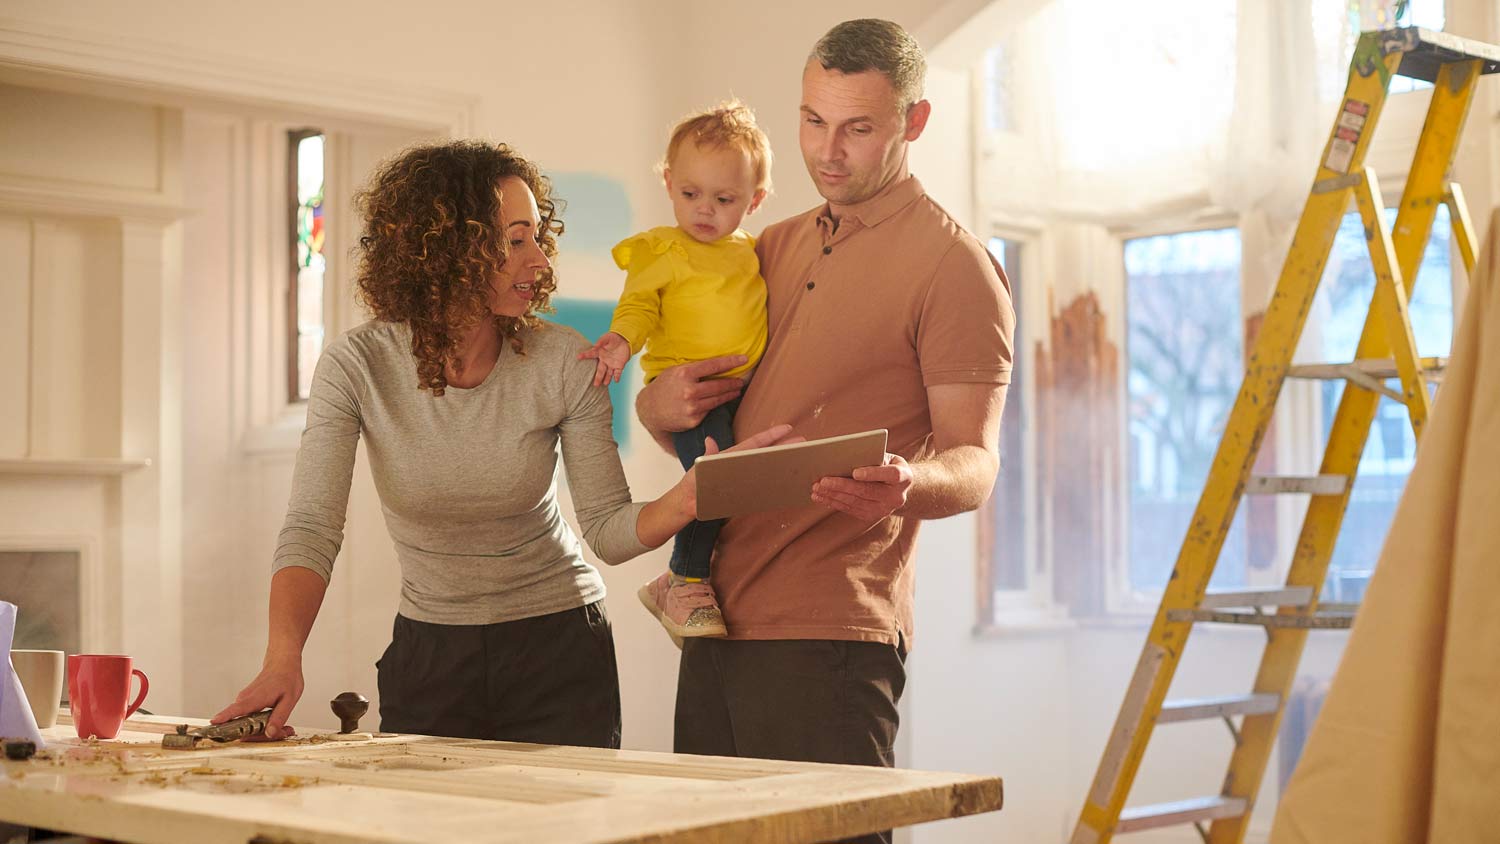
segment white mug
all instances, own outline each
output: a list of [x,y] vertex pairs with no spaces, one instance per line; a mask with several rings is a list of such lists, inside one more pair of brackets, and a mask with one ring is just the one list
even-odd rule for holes
[[17,649],[9,651],[11,662],[27,698],[39,729],[46,729],[55,725],[59,711],[63,681],[65,674],[65,660],[64,651]]

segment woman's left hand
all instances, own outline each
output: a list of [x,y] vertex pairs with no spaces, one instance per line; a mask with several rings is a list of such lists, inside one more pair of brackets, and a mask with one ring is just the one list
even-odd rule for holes
[[[788,424],[780,424],[748,437],[725,451],[732,452],[805,441],[805,437],[792,435],[792,426]],[[689,520],[696,519],[696,477],[694,469],[689,469],[679,483],[677,491],[681,494],[684,507]],[[705,443],[705,456],[720,453],[720,449],[710,436]]]

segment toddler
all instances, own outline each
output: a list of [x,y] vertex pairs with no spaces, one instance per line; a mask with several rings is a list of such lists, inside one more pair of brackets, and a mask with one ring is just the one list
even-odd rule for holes
[[[767,138],[744,103],[733,101],[686,118],[673,129],[661,168],[676,223],[631,236],[613,248],[615,263],[628,274],[608,332],[581,356],[597,359],[595,385],[617,380],[632,355],[645,349],[640,362],[648,383],[668,367],[723,355],[744,354],[748,362],[720,377],[748,377],[763,354],[767,339],[766,290],[754,249],[755,239],[739,228],[744,218],[757,209],[769,191],[772,153]],[[676,536],[668,570],[638,591],[643,604],[654,613],[673,638],[727,635],[724,619],[709,582],[711,557],[723,520],[692,522]],[[709,436],[721,451],[733,444],[732,420],[737,401],[712,409],[697,428],[673,434],[675,450],[685,469],[704,453]]]

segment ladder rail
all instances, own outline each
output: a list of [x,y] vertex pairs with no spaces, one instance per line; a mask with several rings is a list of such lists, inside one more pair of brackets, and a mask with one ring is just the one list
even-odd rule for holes
[[1450,223],[1455,241],[1467,276],[1472,277],[1476,265],[1477,239],[1474,227],[1461,186],[1455,182],[1450,182],[1447,186],[1443,199],[1450,212]]
[[[1273,412],[1355,182],[1346,176],[1360,169],[1374,132],[1361,130],[1350,142],[1338,135],[1346,114],[1341,113],[1326,145],[1290,251],[1267,310],[1234,405],[1158,611],[1080,815],[1073,841],[1106,842],[1113,835],[1191,630],[1193,621],[1170,621],[1168,610],[1194,608],[1201,602]],[[1402,59],[1400,51],[1382,54],[1378,73],[1371,69],[1365,77],[1379,84],[1379,96],[1369,99],[1360,123],[1373,128],[1383,107],[1385,87]],[[1346,158],[1342,143],[1350,144]]]
[[[1168,621],[1167,610],[1194,608],[1203,598],[1212,569],[1238,505],[1239,493],[1251,474],[1255,453],[1269,426],[1283,379],[1328,256],[1314,257],[1286,284],[1280,285],[1269,306],[1249,366],[1210,471],[1210,478],[1228,479],[1206,485],[1190,523],[1184,543],[1147,637],[1147,651],[1142,654],[1093,782],[1079,823],[1099,833],[1095,840],[1103,844],[1115,828],[1192,627],[1191,621]],[[1309,196],[1309,205],[1327,205],[1322,214],[1304,214],[1296,240],[1332,240],[1341,216],[1335,211],[1348,203],[1347,189]],[[1075,832],[1075,841],[1089,840]]]
[[[1302,606],[1282,605],[1277,613],[1225,613],[1227,621],[1267,620],[1268,641],[1250,697],[1286,699],[1310,627],[1340,620],[1313,615],[1382,393],[1408,405],[1415,432],[1419,435],[1429,402],[1424,371],[1431,363],[1417,358],[1406,306],[1439,201],[1450,205],[1457,246],[1471,272],[1474,237],[1461,190],[1446,179],[1479,74],[1491,69],[1486,58],[1459,60],[1423,44],[1424,32],[1363,33],[1351,66],[1344,104],[1325,146],[1315,178],[1209,474],[1074,831],[1073,844],[1105,844],[1128,827],[1185,813],[1150,806],[1125,812],[1125,804],[1157,721],[1167,723],[1197,711],[1178,702],[1162,717],[1166,696],[1197,616],[1214,615],[1202,604],[1232,519],[1245,493],[1309,310],[1352,195],[1365,221],[1377,285],[1364,326],[1355,365],[1339,374],[1351,382],[1343,391],[1319,474],[1349,478],[1342,490],[1312,495],[1285,586],[1309,593]],[[1380,187],[1363,162],[1385,102],[1390,79],[1410,50],[1422,51],[1421,61],[1437,62],[1435,90],[1398,212],[1394,237],[1382,223]],[[1225,844],[1241,842],[1281,719],[1282,705],[1245,710],[1221,795],[1207,799],[1219,816],[1194,818],[1204,840]],[[1397,394],[1359,365],[1387,355],[1403,389]],[[1273,478],[1260,486],[1286,484]]]
[[1366,166],[1363,179],[1355,188],[1356,202],[1365,226],[1367,243],[1375,272],[1376,282],[1371,308],[1384,315],[1387,342],[1392,351],[1403,392],[1400,401],[1406,404],[1413,432],[1419,438],[1430,411],[1430,397],[1422,374],[1410,317],[1408,291],[1391,236],[1381,218],[1384,202],[1373,168]]
[[[1446,182],[1480,74],[1478,60],[1444,65],[1440,70],[1391,236],[1404,293],[1410,295],[1436,213],[1437,202],[1450,191]],[[1321,496],[1310,499],[1287,579],[1288,585],[1307,585],[1320,591],[1353,487],[1340,496]],[[1355,474],[1377,412],[1380,396],[1363,390],[1343,390],[1320,472]],[[1244,797],[1253,808],[1283,713],[1246,715],[1241,725],[1242,739],[1232,753],[1222,792],[1227,796]],[[1252,688],[1255,693],[1286,693],[1291,688],[1308,633],[1304,628],[1272,629]],[[1389,350],[1386,323],[1373,311],[1367,316],[1356,359],[1384,357]],[[1212,844],[1240,844],[1247,830],[1247,817],[1218,819],[1210,825],[1208,840]]]

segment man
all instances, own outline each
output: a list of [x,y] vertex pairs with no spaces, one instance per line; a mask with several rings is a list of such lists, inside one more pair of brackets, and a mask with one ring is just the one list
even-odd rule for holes
[[[712,577],[729,630],[728,639],[688,639],[681,658],[674,749],[686,753],[891,766],[912,621],[914,573],[910,565],[919,521],[974,510],[988,497],[998,471],[998,429],[1011,367],[1013,318],[1007,279],[983,245],[930,200],[907,168],[907,145],[921,137],[932,107],[922,97],[925,60],[916,41],[896,24],[875,19],[839,23],[818,42],[803,71],[800,143],[807,170],[827,204],[768,227],[756,246],[768,287],[769,345],[735,418],[737,435],[785,422],[810,439],[884,427],[890,431],[885,465],[858,469],[852,479],[824,478],[811,491],[813,506],[730,519],[719,538]],[[736,379],[699,380],[728,370],[744,359],[731,356],[668,369],[637,396],[637,413],[654,435],[689,428],[711,408],[735,398],[742,384]],[[949,570],[938,577],[968,577],[965,571]]]

